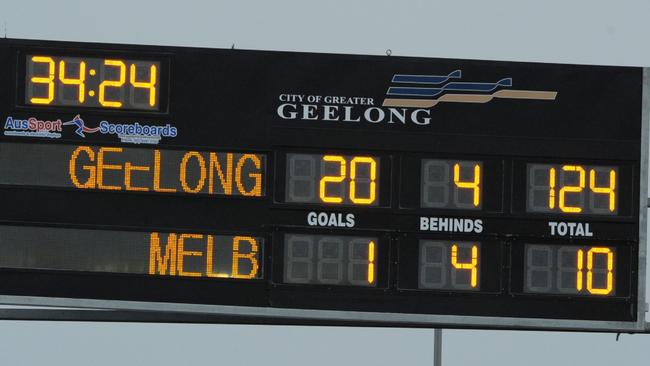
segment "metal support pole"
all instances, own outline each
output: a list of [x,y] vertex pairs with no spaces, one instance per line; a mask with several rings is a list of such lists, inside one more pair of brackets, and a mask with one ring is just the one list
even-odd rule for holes
[[434,366],[441,366],[442,357],[442,329],[438,328],[434,329]]

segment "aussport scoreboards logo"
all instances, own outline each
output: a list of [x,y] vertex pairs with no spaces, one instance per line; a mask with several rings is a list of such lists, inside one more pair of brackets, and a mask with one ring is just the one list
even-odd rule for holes
[[63,122],[59,119],[51,121],[49,120],[42,120],[32,117],[25,119],[19,119],[8,116],[4,125],[4,135],[9,136],[39,137],[50,138],[60,138],[61,136]]
[[100,122],[98,127],[88,127],[81,116],[78,113],[74,118],[68,121],[64,122],[60,119],[52,121],[42,120],[32,117],[23,120],[12,117],[7,117],[4,127],[4,135],[11,136],[61,138],[63,126],[70,126],[75,127],[74,133],[80,137],[84,138],[89,134],[100,133],[106,135],[117,135],[121,142],[125,143],[146,144],[158,144],[162,137],[175,138],[178,134],[178,129],[169,123],[163,126],[142,124],[138,122],[130,123],[114,123],[104,120]]

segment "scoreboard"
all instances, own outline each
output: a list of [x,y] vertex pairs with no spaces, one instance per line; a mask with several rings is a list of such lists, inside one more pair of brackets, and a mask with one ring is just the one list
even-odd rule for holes
[[266,322],[318,324],[385,324],[426,327],[528,328],[633,331],[644,328],[649,81],[643,68],[187,48],[2,39],[0,45],[0,118],[3,123],[0,153],[0,303],[85,306],[129,310],[157,310],[237,316]]

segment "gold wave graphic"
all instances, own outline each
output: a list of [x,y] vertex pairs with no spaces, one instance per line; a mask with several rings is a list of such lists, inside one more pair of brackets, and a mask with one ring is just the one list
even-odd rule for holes
[[556,91],[515,90],[500,90],[492,94],[446,94],[436,99],[411,99],[389,98],[384,99],[382,106],[387,107],[400,107],[423,108],[430,108],[442,102],[461,103],[487,103],[495,98],[512,99],[547,100],[555,100],[557,93]]

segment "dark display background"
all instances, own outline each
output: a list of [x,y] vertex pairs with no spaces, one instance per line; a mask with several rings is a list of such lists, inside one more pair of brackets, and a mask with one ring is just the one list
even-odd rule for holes
[[[183,240],[183,266],[179,265],[181,234],[171,233],[156,233],[160,252],[159,256],[165,257],[167,248],[170,244],[170,235],[173,235],[174,253],[178,253],[175,258],[167,258],[165,271],[158,264],[159,259],[154,257],[155,273],[150,272],[152,233],[144,232],[95,230],[18,226],[0,226],[0,268],[13,268],[132,274],[173,275],[183,275],[179,271],[192,274],[186,276],[207,277],[207,242],[210,235],[212,242],[212,255],[210,273],[228,277],[233,275],[233,258],[235,236],[213,235],[193,233]],[[263,239],[254,237],[257,251],[248,239],[239,238],[237,252],[242,255],[252,254],[259,267],[254,269],[252,260],[239,258],[237,262],[238,274],[248,275],[254,274],[253,278],[259,278],[263,272],[263,257],[262,253]],[[175,263],[175,271],[171,272],[171,262]]]
[[[0,223],[21,223],[82,228],[139,229],[143,231],[252,232],[266,238],[264,280],[247,282],[238,281],[99,274],[64,273],[8,269],[0,269],[0,294],[316,309],[537,318],[635,321],[637,312],[637,259],[639,243],[639,198],[642,68],[634,68],[435,59],[108,45],[34,41],[0,40],[0,82],[11,87],[0,89],[0,117],[69,121],[80,112],[88,127],[95,127],[102,121],[178,127],[178,137],[162,137],[159,148],[206,151],[258,152],[268,156],[263,198],[255,200],[229,196],[175,195],[59,189],[13,185],[0,188]],[[20,57],[21,53],[103,58],[107,54],[132,59],[164,59],[161,73],[169,75],[169,91],[161,91],[161,113],[37,106],[25,107]],[[282,102],[282,94],[370,97],[379,108],[394,74],[444,75],[462,69],[462,81],[493,82],[511,76],[514,89],[558,92],[555,100],[495,99],[486,103],[440,103],[430,109],[430,124],[326,121],[320,118],[285,120],[275,112]],[[576,238],[549,237],[548,221],[588,222],[600,245],[617,247],[617,274],[616,297],[598,298],[583,296],[523,294],[523,242],[575,245]],[[379,237],[377,288],[283,284],[281,241],[284,232]],[[297,153],[376,156],[381,160],[381,197],[378,206],[360,207],[285,202],[286,152]],[[619,204],[617,216],[526,213],[526,163],[580,164],[619,167]],[[480,211],[420,208],[420,158],[483,161],[483,182],[501,182],[501,187],[485,186]],[[481,291],[472,292],[418,290],[417,244],[419,239],[481,242]],[[58,144],[125,146],[115,134],[76,135],[73,127],[65,126],[60,139],[49,140],[2,135],[1,141]],[[482,233],[419,233],[419,217],[449,217],[484,221]],[[355,216],[354,227],[310,227],[307,216],[311,211]],[[358,115],[369,106],[352,106]]]
[[[23,144],[0,142],[0,185],[58,187],[78,190],[73,181],[72,171],[79,184],[88,189],[127,190],[125,167],[127,163],[141,170],[132,170],[128,175],[132,191],[145,189],[150,193],[154,193],[155,165],[155,150],[131,147],[106,150],[102,153],[102,186],[98,182],[100,146],[78,145]],[[158,189],[164,189],[167,194],[204,194],[246,196],[260,197],[265,195],[266,167],[266,155],[219,152],[203,152],[193,151],[190,156],[187,151],[157,149],[159,152]],[[184,178],[185,188],[181,182],[181,173],[184,165]],[[72,162],[74,153],[79,147],[83,147]],[[212,163],[219,163],[221,175]],[[228,154],[231,154],[231,164],[228,164]],[[183,165],[183,159],[187,156],[187,160]]]

